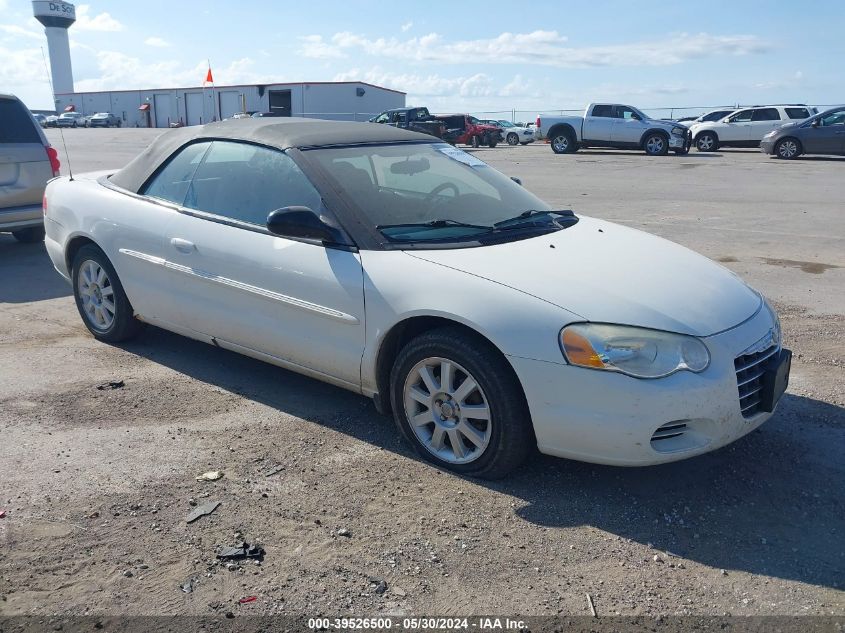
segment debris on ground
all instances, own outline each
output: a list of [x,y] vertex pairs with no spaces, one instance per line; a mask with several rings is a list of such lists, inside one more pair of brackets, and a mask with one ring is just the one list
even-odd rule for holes
[[190,524],[203,516],[208,515],[215,511],[222,502],[214,501],[195,507],[186,517],[186,523]]
[[2,509],[0,509],[0,519],[5,518],[7,513],[6,510]]
[[337,531],[337,535],[344,537],[350,537],[352,536],[351,531],[345,528],[342,528]]
[[388,586],[385,580],[377,578],[370,578],[369,581],[371,587],[375,593],[380,595],[384,594],[388,590]]
[[239,604],[245,604],[253,602],[257,600],[257,596],[248,596],[243,598],[239,599]]
[[198,481],[215,481],[220,479],[224,476],[222,471],[208,471],[194,478]]
[[222,560],[253,559],[262,560],[265,553],[264,549],[257,545],[250,546],[247,542],[243,542],[233,547],[222,547],[217,554],[217,558]]
[[111,381],[101,384],[96,387],[97,390],[111,390],[123,388],[125,386],[125,382],[122,380],[115,381]]
[[181,591],[185,593],[192,593],[195,585],[197,582],[197,578],[191,577],[183,583],[180,586]]
[[284,466],[279,465],[273,468],[265,474],[265,477],[270,477],[277,474],[283,470],[284,470]]
[[589,608],[593,617],[597,617],[597,613],[592,597],[589,593],[586,593],[587,600]]

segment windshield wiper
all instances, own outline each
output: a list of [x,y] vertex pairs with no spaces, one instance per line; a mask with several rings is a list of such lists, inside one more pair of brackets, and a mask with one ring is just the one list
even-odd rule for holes
[[494,228],[490,226],[467,223],[449,219],[437,219],[426,222],[400,224],[378,225],[375,227],[379,230],[385,229],[402,228],[409,227],[407,228],[421,227],[425,228],[429,227],[433,228],[456,227],[470,228],[484,230],[488,231]]
[[578,222],[578,219],[571,210],[526,210],[518,215],[498,222],[493,225],[496,230],[507,230],[517,228],[523,228],[527,226],[565,228]]

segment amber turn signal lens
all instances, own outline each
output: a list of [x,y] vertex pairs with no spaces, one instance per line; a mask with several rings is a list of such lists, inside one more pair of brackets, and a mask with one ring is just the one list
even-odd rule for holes
[[562,344],[567,358],[572,364],[587,367],[600,368],[604,368],[605,366],[601,359],[586,338],[572,329],[565,329],[562,336]]

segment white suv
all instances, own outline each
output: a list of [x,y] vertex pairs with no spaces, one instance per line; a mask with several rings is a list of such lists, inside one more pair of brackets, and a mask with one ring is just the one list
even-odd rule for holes
[[771,131],[790,121],[805,119],[817,113],[816,109],[801,104],[786,105],[757,106],[737,110],[724,118],[715,121],[695,123],[690,127],[693,143],[697,150],[702,152],[715,151],[721,147],[731,146],[736,147],[758,147],[763,137]]

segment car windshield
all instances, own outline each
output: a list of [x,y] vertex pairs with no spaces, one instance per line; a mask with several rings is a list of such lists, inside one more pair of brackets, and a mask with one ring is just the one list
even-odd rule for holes
[[[376,227],[388,241],[404,243],[419,242],[462,243],[477,241],[483,235],[499,241],[524,238],[526,233],[546,232],[564,228],[556,219],[548,205],[512,180],[469,153],[443,143],[398,144],[314,149],[307,152],[336,182],[372,227]],[[495,227],[497,223],[514,219],[530,211],[536,212],[516,223],[519,230],[508,230],[506,234]]]
[[501,127],[506,128],[515,127],[513,123],[503,120],[501,120],[496,123]]

